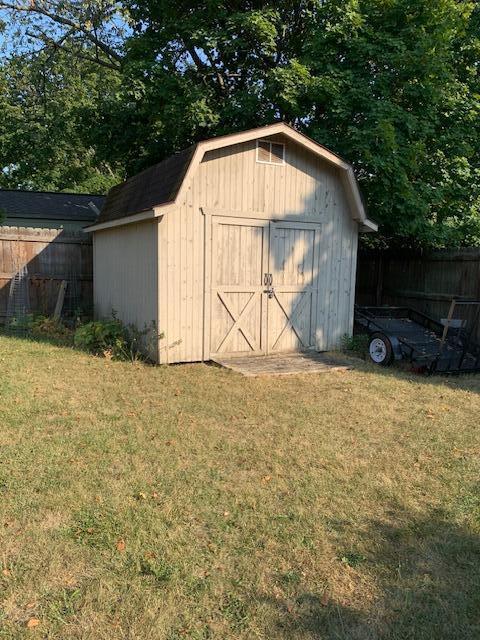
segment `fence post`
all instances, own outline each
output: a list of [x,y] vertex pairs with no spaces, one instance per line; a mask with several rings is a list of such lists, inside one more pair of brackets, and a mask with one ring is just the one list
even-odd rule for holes
[[384,255],[380,253],[378,256],[376,274],[376,281],[375,304],[377,306],[382,306],[383,290],[384,263]]

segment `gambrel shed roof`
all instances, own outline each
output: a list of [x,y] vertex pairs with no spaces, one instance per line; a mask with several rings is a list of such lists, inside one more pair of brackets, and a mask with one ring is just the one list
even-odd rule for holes
[[85,230],[94,231],[162,216],[166,212],[165,208],[179,203],[189,179],[198,166],[206,152],[228,146],[267,136],[282,134],[338,168],[344,185],[353,218],[359,223],[361,231],[377,231],[377,225],[367,218],[358,187],[351,165],[337,155],[307,136],[298,132],[292,127],[283,122],[250,130],[209,139],[198,143],[170,157],[132,177],[111,189],[97,222]]
[[109,192],[100,216],[97,222],[101,223],[120,219],[131,214],[149,210],[164,203],[173,202],[182,183],[196,147],[194,145],[169,157],[114,187]]

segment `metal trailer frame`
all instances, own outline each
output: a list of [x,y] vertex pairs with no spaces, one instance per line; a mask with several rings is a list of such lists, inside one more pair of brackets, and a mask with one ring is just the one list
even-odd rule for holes
[[[391,307],[355,306],[355,330],[371,335],[377,333],[384,335],[390,343],[395,360],[406,360],[428,374],[439,373],[463,373],[480,372],[480,345],[473,340],[480,318],[480,300],[461,300],[453,299],[445,322],[440,322],[414,309],[407,307]],[[461,325],[456,324],[453,317],[456,307],[468,305],[474,307],[474,320],[467,330]]]

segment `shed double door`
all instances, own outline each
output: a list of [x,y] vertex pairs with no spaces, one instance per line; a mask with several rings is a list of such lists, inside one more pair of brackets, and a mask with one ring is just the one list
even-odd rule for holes
[[293,222],[278,222],[239,218],[213,217],[211,240],[211,273],[210,356],[258,355],[311,349],[315,344],[319,254],[320,224]]

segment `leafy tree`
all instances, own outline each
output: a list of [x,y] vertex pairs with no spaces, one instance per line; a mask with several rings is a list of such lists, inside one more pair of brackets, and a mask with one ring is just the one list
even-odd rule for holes
[[382,232],[390,243],[438,246],[480,242],[480,149],[478,131],[480,104],[478,93],[478,28],[478,10],[473,3],[442,0],[432,4],[429,0],[361,1],[330,0],[321,13],[308,47],[309,67],[314,79],[310,95],[313,100],[313,111],[309,124],[312,135],[337,149],[353,163],[367,201],[370,214],[382,223]]
[[[121,6],[112,0],[74,0],[67,2],[52,0],[35,0],[7,2],[0,0],[0,50],[4,55],[0,65],[0,187],[103,192],[125,177],[123,162],[117,163],[107,150],[111,142],[109,130],[104,127],[109,102],[121,84],[120,68],[123,57],[122,47],[127,26],[121,15]],[[2,17],[5,35],[2,40]]]
[[[181,1],[174,4],[164,0],[127,0],[133,33],[127,42],[124,74],[123,117],[134,124],[127,148],[119,149],[130,173],[197,139],[284,119],[344,156],[354,165],[370,214],[381,223],[383,243],[434,246],[480,243],[480,167],[478,59],[478,8],[474,2],[450,0],[342,0],[291,2],[229,2],[210,0],[198,5]],[[121,114],[115,120],[122,129],[127,128]]]
[[[178,148],[205,137],[253,127],[279,119],[299,121],[304,113],[303,98],[297,96],[297,86],[303,83],[307,72],[298,60],[310,31],[312,22],[321,3],[317,0],[271,2],[230,2],[211,0],[198,4],[182,1],[173,3],[166,0],[126,0],[133,32],[126,44],[124,96],[122,104],[130,107],[122,114],[138,123],[133,147],[135,151],[127,165],[129,171],[134,171]],[[289,109],[292,100],[296,102],[298,118],[292,118]],[[123,130],[125,126],[121,116],[115,120]],[[122,155],[128,157],[127,149],[122,149]]]
[[[65,90],[56,91],[56,70],[49,81],[50,116],[40,117],[39,99],[24,90],[20,75],[7,70],[6,126],[1,134],[10,145],[8,181],[78,185],[133,173],[196,140],[284,119],[344,156],[354,165],[371,216],[380,221],[383,243],[430,246],[480,244],[480,144],[479,109],[480,9],[473,0],[335,0],[262,1],[206,0],[201,3],[162,0],[84,1],[33,0],[17,7],[0,0],[0,6],[20,18],[16,37],[28,49],[28,37],[44,47],[37,59],[46,61],[53,53]],[[27,73],[30,89],[38,87],[38,69]],[[55,158],[51,168],[37,157],[43,154]],[[26,94],[30,117],[21,119]],[[65,165],[74,146],[72,171]],[[15,161],[15,144],[20,151],[21,161]],[[23,66],[18,56],[8,64]],[[61,151],[55,156],[54,139]]]
[[0,186],[10,188],[21,188],[47,190],[71,190],[89,192],[103,192],[122,178],[122,168],[110,162],[106,157],[100,158],[96,150],[92,130],[98,130],[103,118],[103,104],[106,96],[116,91],[119,83],[118,75],[108,70],[77,59],[73,60],[61,52],[52,58],[44,52],[34,56],[13,56],[0,70]]
[[10,24],[9,35],[17,48],[31,50],[32,46],[53,51],[61,51],[73,57],[99,65],[112,70],[120,71],[122,60],[122,46],[127,25],[121,4],[115,0],[25,0],[0,0],[0,12],[4,13]]

